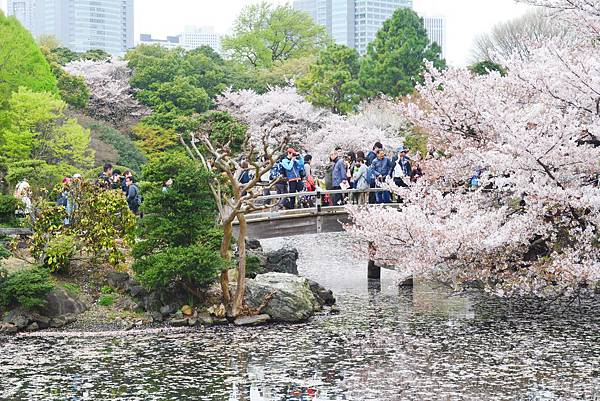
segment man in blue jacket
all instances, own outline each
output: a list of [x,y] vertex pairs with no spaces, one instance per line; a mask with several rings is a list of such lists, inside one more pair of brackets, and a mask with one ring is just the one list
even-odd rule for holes
[[[285,171],[288,183],[289,193],[293,193],[302,192],[304,186],[303,185],[301,174],[304,170],[304,159],[291,147],[287,149],[287,157],[283,159],[281,163]],[[289,206],[292,210],[295,206],[295,197],[289,197]]]
[[[389,158],[385,156],[385,152],[383,150],[379,150],[377,154],[377,158],[373,162],[371,166],[374,172],[376,181],[378,183],[383,183],[392,171],[392,164]],[[381,192],[376,192],[376,203],[389,203],[391,200],[391,193],[388,191]]]

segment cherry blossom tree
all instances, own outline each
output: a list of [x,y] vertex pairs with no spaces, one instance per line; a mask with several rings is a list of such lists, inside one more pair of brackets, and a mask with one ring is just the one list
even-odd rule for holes
[[338,146],[347,151],[369,150],[375,142],[380,141],[390,150],[403,142],[403,132],[409,128],[407,119],[402,115],[396,103],[385,99],[378,99],[362,105],[358,114],[347,116],[336,115],[327,110],[314,107],[296,92],[295,88],[287,87],[283,88],[275,88],[261,95],[249,90],[236,92],[226,91],[217,101],[219,108],[227,111],[248,124],[250,131],[260,132],[274,120],[279,121],[272,133],[273,138],[289,137],[289,145],[297,146],[306,153],[310,153],[317,165],[325,163],[330,152]]
[[[405,205],[399,210],[380,208],[364,209],[349,207],[354,223],[347,228],[353,235],[373,245],[366,250],[374,260],[396,266],[405,275],[414,274],[452,284],[457,288],[476,286],[501,296],[521,295],[551,298],[578,294],[597,285],[600,275],[600,193],[597,180],[600,169],[600,41],[600,3],[587,0],[530,0],[531,4],[550,7],[561,21],[579,32],[577,43],[554,40],[533,47],[529,59],[509,56],[501,60],[509,72],[504,78],[495,72],[482,76],[475,76],[466,69],[452,68],[439,72],[430,65],[424,83],[417,87],[418,95],[399,108],[410,121],[428,132],[430,143],[445,156],[425,161],[426,178],[408,189],[392,188],[403,195]],[[476,170],[482,170],[479,186],[470,189],[466,183]]]
[[149,114],[150,110],[135,99],[133,95],[133,90],[129,83],[131,72],[125,61],[114,59],[107,61],[101,61],[83,60],[71,62],[65,66],[65,70],[73,75],[83,76],[90,90],[90,99],[87,110],[91,116],[121,126],[125,125],[132,121],[136,121]]

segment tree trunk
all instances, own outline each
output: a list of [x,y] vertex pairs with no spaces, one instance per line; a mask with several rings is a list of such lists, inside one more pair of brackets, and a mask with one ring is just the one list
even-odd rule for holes
[[[223,226],[223,238],[220,249],[220,256],[227,261],[231,261],[231,254],[229,249],[233,231],[232,222],[225,222]],[[229,290],[229,283],[228,270],[224,270],[221,274],[220,279],[221,291],[222,289],[223,302],[227,307],[231,304],[231,296]]]
[[242,311],[244,302],[246,278],[245,279],[246,267],[246,246],[247,224],[244,213],[238,213],[237,217],[239,222],[238,251],[238,267],[237,284],[232,311],[234,317],[239,316]]

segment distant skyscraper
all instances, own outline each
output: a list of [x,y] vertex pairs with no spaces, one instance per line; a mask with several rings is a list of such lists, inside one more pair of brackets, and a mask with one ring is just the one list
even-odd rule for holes
[[427,31],[430,42],[435,42],[441,47],[442,51],[442,57],[445,57],[446,51],[446,30],[445,19],[442,17],[423,17],[424,24]]
[[101,49],[113,54],[121,54],[134,45],[133,16],[133,0],[35,0],[33,32],[37,36],[44,34],[55,36],[63,45],[74,51],[81,52],[92,49]]
[[183,47],[189,50],[204,46],[209,46],[219,54],[221,51],[221,35],[215,32],[213,27],[202,27],[186,26],[181,37],[181,42]]
[[173,36],[167,36],[166,39],[158,39],[152,38],[152,34],[140,34],[139,44],[153,45],[156,44],[166,48],[171,49],[179,47],[182,47],[181,42],[181,35]]
[[317,23],[324,25],[335,42],[355,48],[363,55],[366,51],[368,43],[372,41],[385,20],[391,17],[397,9],[403,7],[412,8],[412,0],[298,0],[293,3],[295,8],[309,13]]
[[31,32],[34,33],[34,0],[8,0],[7,15],[12,16],[19,20],[22,25]]

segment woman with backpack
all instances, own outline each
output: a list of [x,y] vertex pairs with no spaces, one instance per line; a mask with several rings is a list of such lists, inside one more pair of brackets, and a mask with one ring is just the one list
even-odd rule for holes
[[[352,177],[352,180],[354,188],[360,191],[364,191],[368,190],[370,186],[367,180],[367,174],[368,168],[365,160],[363,156],[359,155],[357,158],[354,173]],[[366,205],[369,200],[369,192],[361,192],[357,194],[357,203],[360,205]]]

